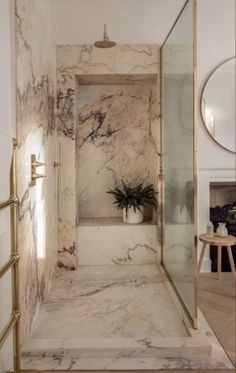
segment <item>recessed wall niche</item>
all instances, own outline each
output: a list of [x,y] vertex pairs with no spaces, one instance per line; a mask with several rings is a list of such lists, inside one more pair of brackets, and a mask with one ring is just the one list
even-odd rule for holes
[[[118,185],[121,180],[134,183],[138,182],[153,183],[156,187],[158,170],[157,163],[157,129],[155,123],[157,116],[157,90],[156,75],[152,74],[134,75],[119,75],[85,75],[77,76],[76,91],[76,181],[77,209],[77,222],[92,218],[119,218],[122,214],[113,204],[113,197],[106,193],[108,189]],[[149,210],[146,214],[146,219],[151,220],[153,212]]]

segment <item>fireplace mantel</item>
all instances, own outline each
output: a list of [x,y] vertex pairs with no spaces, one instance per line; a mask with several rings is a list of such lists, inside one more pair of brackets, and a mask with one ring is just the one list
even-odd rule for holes
[[[236,172],[234,168],[230,169],[199,169],[199,184],[198,205],[199,209],[198,210],[198,234],[206,232],[206,226],[209,220],[210,200],[210,183],[221,182],[234,182],[236,179]],[[211,272],[211,263],[209,254],[209,250],[207,250],[203,262],[201,270],[203,272]],[[198,256],[199,254],[201,245],[199,241],[198,248]]]

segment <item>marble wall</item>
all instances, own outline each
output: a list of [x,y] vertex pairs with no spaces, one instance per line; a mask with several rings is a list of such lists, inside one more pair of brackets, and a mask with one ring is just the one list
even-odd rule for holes
[[145,223],[141,225],[139,224],[127,224],[111,220],[116,220],[118,219],[105,218],[100,223],[100,219],[90,219],[89,222],[86,220],[77,227],[77,242],[78,246],[77,265],[80,266],[118,265],[141,264],[157,264],[159,257],[157,239],[157,232],[156,225]]
[[[76,246],[76,218],[78,211],[76,211],[76,184],[75,180],[76,158],[75,146],[76,122],[78,111],[77,103],[79,105],[79,87],[77,90],[77,79],[83,77],[103,76],[109,79],[109,76],[128,75],[132,76],[154,74],[158,79],[159,67],[159,47],[155,45],[117,45],[114,49],[106,50],[97,49],[91,45],[57,46],[57,121],[58,137],[63,149],[63,165],[60,171],[61,187],[59,227],[59,266],[68,269],[74,269],[76,266],[76,251],[79,249]],[[159,124],[158,109],[159,108],[157,93],[159,89],[157,84],[150,102],[151,124],[148,130],[146,128],[146,140],[148,131],[153,133],[153,138],[158,139]],[[150,94],[138,92],[138,88],[131,88],[135,90],[136,99],[142,101],[141,97],[145,96],[145,102],[150,99]],[[115,132],[114,135],[107,139],[107,145],[109,140],[116,138],[120,136],[124,136],[126,130],[121,133]],[[159,154],[157,141],[154,145],[157,160],[156,171],[158,174],[158,160]],[[82,148],[86,148],[91,147],[95,149],[90,141],[84,141]],[[87,115],[85,111],[90,109],[84,105],[82,116]],[[109,133],[108,121],[103,131]],[[96,92],[89,100],[96,101]],[[98,135],[97,141],[101,143],[103,139]],[[104,154],[103,149],[96,148],[96,152],[102,151]],[[87,128],[86,128],[83,135],[85,140]],[[113,93],[118,94],[118,86]],[[138,128],[138,121],[134,119],[133,124],[136,123]],[[84,118],[82,118],[78,123],[82,124]],[[86,89],[91,91],[92,88],[88,87]],[[124,87],[120,87],[120,93]],[[87,101],[88,96],[84,92]],[[140,130],[136,128],[136,134]],[[92,172],[98,172],[98,168]],[[116,107],[114,101],[112,106]],[[143,114],[145,117],[146,108]],[[132,120],[129,126],[132,127]],[[119,125],[116,121],[115,126]],[[141,105],[140,109],[145,106]],[[102,154],[99,163],[103,156]]]
[[156,154],[151,131],[150,105],[152,93],[152,87],[147,84],[125,85],[95,85],[78,85],[78,117],[76,121],[76,162],[77,176],[76,180],[77,202],[77,211],[80,218],[109,217],[122,216],[122,211],[118,210],[113,203],[115,199],[106,191],[120,185],[122,180],[128,183],[136,184],[142,182],[146,184],[156,184],[154,177]]
[[[21,342],[29,335],[33,320],[43,295],[49,286],[57,263],[57,215],[56,192],[56,172],[53,165],[56,155],[55,91],[56,70],[55,49],[52,38],[51,25],[50,2],[40,2],[36,0],[17,0],[15,4],[16,38],[16,74],[17,106],[16,110],[18,149],[18,193],[20,201],[19,218],[20,281],[21,329]],[[31,183],[31,169],[30,158],[31,154],[35,154],[38,161],[45,162],[46,166],[37,169],[37,173],[46,174],[46,178],[37,180],[35,187]]]

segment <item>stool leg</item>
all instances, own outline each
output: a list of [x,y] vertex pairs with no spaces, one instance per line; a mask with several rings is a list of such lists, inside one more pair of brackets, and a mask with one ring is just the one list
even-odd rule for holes
[[216,247],[218,248],[218,255],[217,262],[218,276],[219,281],[221,278],[221,270],[222,254],[222,250],[221,246]]
[[230,263],[231,269],[234,279],[235,279],[236,274],[235,271],[234,258],[233,260],[232,250],[230,246],[227,246],[228,255]]
[[202,246],[202,247],[199,260],[198,265],[198,273],[200,273],[200,270],[202,263],[205,252],[206,246],[207,244],[204,242]]

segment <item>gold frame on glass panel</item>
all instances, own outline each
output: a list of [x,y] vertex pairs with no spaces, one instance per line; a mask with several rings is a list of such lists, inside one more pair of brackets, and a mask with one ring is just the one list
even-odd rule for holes
[[[196,329],[198,328],[198,287],[197,264],[198,231],[198,212],[197,208],[198,196],[197,189],[198,191],[198,167],[197,163],[198,155],[197,126],[197,53],[197,0],[187,0],[184,5],[161,47],[161,52],[160,56],[161,60],[161,67],[160,71],[161,77],[160,93],[161,101],[161,181],[161,236],[161,264],[177,296],[181,304],[193,327]],[[165,44],[186,7],[190,1],[193,1],[193,92],[194,90],[193,99],[193,143],[194,141],[193,150],[193,157],[194,161],[193,168],[194,192],[194,277],[193,281],[194,285],[194,315],[192,316],[188,310],[166,267],[164,261],[164,250],[165,242],[164,227],[165,221],[164,217],[165,207],[164,173],[164,163],[163,159],[164,151],[164,119],[163,115],[164,111],[163,92],[164,88],[163,75],[163,66],[162,62],[163,52],[163,48]]]

